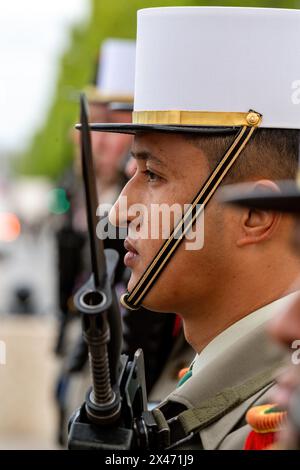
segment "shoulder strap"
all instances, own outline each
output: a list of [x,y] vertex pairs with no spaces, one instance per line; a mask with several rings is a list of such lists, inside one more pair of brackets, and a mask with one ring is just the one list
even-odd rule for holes
[[222,417],[234,408],[264,388],[269,384],[272,385],[274,368],[252,378],[244,383],[233,387],[227,388],[217,394],[212,398],[205,401],[197,408],[187,409],[178,416],[178,420],[187,435],[192,432],[198,432]]
[[167,421],[162,412],[159,408],[153,410],[152,413],[156,421],[159,435],[163,438],[163,446],[174,447],[190,439],[199,431],[215,422],[237,406],[264,388],[268,385],[272,386],[274,382],[273,374],[278,368],[278,364],[268,370],[261,373],[241,384],[232,387],[228,387],[211,398],[206,400],[198,407],[188,409],[182,412],[177,416]]

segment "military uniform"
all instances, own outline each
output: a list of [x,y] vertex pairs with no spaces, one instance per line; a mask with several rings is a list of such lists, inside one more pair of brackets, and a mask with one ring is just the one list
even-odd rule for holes
[[[268,393],[273,385],[276,372],[286,361],[286,351],[272,343],[268,336],[265,328],[268,321],[289,306],[294,300],[298,293],[292,293],[250,314],[227,329],[218,336],[195,358],[192,368],[192,376],[181,386],[172,393],[160,404],[159,408],[168,420],[178,415],[178,407],[182,410],[203,407],[200,420],[190,425],[201,428],[192,440],[194,448],[213,449],[242,449],[250,429],[245,420],[246,411],[255,404],[268,403]],[[231,402],[231,398],[238,394],[240,385],[244,386],[246,392],[235,405]],[[220,415],[212,416],[220,403]],[[191,443],[187,442],[185,446],[191,449]],[[224,393],[224,400],[221,400],[221,393]]]
[[179,382],[179,375],[182,369],[189,367],[194,358],[195,353],[185,339],[182,329],[175,341],[175,342],[165,365],[160,375],[152,388],[148,398],[151,407],[154,403],[158,404],[176,388]]

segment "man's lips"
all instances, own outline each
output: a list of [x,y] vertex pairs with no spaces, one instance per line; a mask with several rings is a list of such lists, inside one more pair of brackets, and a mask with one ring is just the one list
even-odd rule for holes
[[139,254],[138,252],[133,245],[129,240],[127,237],[124,242],[124,246],[126,250],[133,253],[138,255]]
[[128,251],[124,258],[124,264],[129,267],[132,267],[133,264],[136,259],[139,255],[138,251],[135,248],[128,238],[126,238],[124,242],[124,246],[127,251]]

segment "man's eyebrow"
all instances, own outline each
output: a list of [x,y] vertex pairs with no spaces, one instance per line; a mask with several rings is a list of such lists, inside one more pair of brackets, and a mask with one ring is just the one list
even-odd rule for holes
[[131,156],[137,160],[152,161],[157,164],[162,166],[166,166],[164,162],[160,159],[151,153],[147,151],[139,151],[137,152],[131,151]]

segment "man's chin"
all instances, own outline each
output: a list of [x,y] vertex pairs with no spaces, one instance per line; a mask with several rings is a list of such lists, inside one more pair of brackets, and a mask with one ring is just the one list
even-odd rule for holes
[[128,292],[131,292],[135,286],[138,281],[138,277],[135,275],[133,271],[132,270],[130,278],[128,282],[127,287]]
[[[169,306],[163,305],[166,302],[162,302],[162,299],[161,294],[157,293],[157,292],[154,285],[154,288],[149,291],[149,292],[143,300],[141,305],[142,307],[155,312],[168,313],[170,312]],[[136,278],[132,275],[128,283],[127,288],[128,292],[130,293],[135,286],[138,281],[138,278]]]
[[[169,313],[175,311],[176,306],[173,305],[174,301],[174,296],[170,296],[168,293],[169,290],[165,281],[163,278],[165,276],[161,276],[158,281],[156,280],[145,297],[143,298],[141,306],[149,310],[156,312],[165,313]],[[127,284],[127,291],[131,293],[143,275],[146,268],[143,263],[143,266],[140,265],[130,269],[131,273],[129,280]]]

